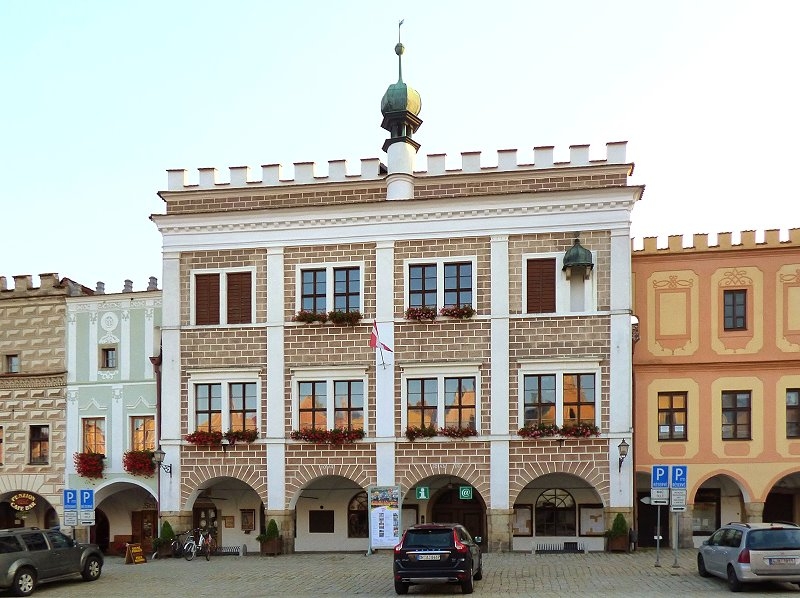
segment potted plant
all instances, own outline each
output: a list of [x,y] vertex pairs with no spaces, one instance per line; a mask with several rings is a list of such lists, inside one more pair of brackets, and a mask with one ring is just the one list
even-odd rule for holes
[[627,521],[622,513],[617,513],[612,523],[611,529],[606,531],[607,543],[607,550],[615,552],[626,552],[629,547],[629,529]]
[[153,461],[153,451],[145,450],[141,451],[137,450],[132,450],[124,453],[123,458],[123,468],[129,473],[136,476],[152,476],[155,470],[155,465]]
[[405,318],[409,320],[415,320],[419,321],[428,320],[432,321],[437,317],[437,313],[434,307],[421,306],[417,307],[409,307],[405,313]]
[[153,539],[153,547],[157,552],[159,557],[161,558],[169,556],[173,556],[171,552],[172,543],[175,538],[175,533],[170,523],[165,520],[162,525],[160,535]]
[[260,553],[262,556],[267,554],[275,556],[281,553],[281,540],[277,523],[274,519],[270,519],[267,526],[266,531],[258,535],[256,539],[260,544]]
[[99,453],[95,453],[91,452],[74,453],[73,459],[78,475],[89,478],[103,478],[104,463],[105,455]]
[[334,311],[330,311],[327,315],[328,320],[337,325],[342,326],[354,326],[362,319],[362,315],[360,311],[356,310],[342,311],[344,310],[336,310]]

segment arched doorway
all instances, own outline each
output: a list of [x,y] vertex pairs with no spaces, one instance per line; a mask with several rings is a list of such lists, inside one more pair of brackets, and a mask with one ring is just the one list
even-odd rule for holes
[[485,506],[479,495],[474,491],[469,499],[462,498],[458,487],[445,488],[433,498],[431,508],[432,522],[453,523],[458,523],[464,526],[472,536],[480,536],[484,545],[486,541],[486,525]]
[[110,541],[110,527],[108,518],[102,509],[95,509],[96,519],[95,525],[90,528],[90,542],[97,544],[104,553],[108,552]]

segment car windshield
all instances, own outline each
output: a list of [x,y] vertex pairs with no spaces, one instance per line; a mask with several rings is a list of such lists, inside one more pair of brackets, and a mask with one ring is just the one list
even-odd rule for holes
[[796,529],[773,529],[753,530],[748,534],[747,541],[747,547],[753,550],[800,550],[800,528]]
[[432,529],[428,530],[407,530],[404,546],[406,548],[448,548],[452,546],[453,542],[453,531],[448,529]]

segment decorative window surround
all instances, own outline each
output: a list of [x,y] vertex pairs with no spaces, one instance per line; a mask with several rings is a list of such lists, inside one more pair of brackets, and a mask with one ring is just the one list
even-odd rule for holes
[[324,381],[326,385],[326,415],[327,429],[335,428],[334,409],[334,381],[361,381],[363,385],[364,397],[364,430],[366,434],[366,423],[368,419],[368,408],[369,400],[367,393],[369,386],[366,368],[357,368],[347,367],[343,368],[331,367],[321,367],[317,368],[305,368],[293,370],[291,374],[292,414],[292,429],[297,430],[301,428],[300,419],[300,399],[299,387],[301,382],[315,382]]
[[[410,300],[410,267],[430,264],[436,266],[436,303],[435,307],[437,314],[440,309],[446,305],[445,288],[445,266],[451,264],[471,263],[472,287],[471,292],[472,300],[468,303],[477,310],[476,299],[477,291],[476,293],[477,285],[476,279],[477,273],[477,256],[454,256],[430,258],[417,258],[404,260],[403,269],[404,283],[404,304],[406,308],[411,307]],[[412,307],[420,307],[418,304]]]
[[350,268],[358,268],[359,272],[359,280],[358,305],[355,309],[363,312],[364,298],[364,282],[365,264],[362,262],[337,262],[331,263],[324,262],[320,263],[305,263],[296,265],[295,282],[295,313],[303,310],[303,286],[302,275],[303,271],[316,270],[325,270],[325,306],[324,313],[336,310],[335,301],[335,276],[334,271]]
[[525,423],[524,402],[524,379],[526,375],[533,375],[550,374],[555,375],[556,395],[556,424],[560,427],[564,425],[563,411],[564,407],[564,375],[577,374],[594,374],[594,386],[596,390],[595,401],[595,425],[601,427],[600,416],[603,404],[601,394],[602,383],[600,363],[599,358],[597,361],[589,360],[521,361],[518,373],[518,390],[517,407],[519,427],[523,427]]
[[408,427],[408,379],[437,378],[437,420],[436,424],[437,430],[446,427],[445,420],[445,378],[463,378],[470,377],[475,379],[475,429],[481,431],[481,376],[479,363],[451,363],[453,364],[433,365],[428,364],[420,365],[409,365],[401,367],[401,419],[400,426],[403,431]]
[[[225,432],[231,428],[230,407],[230,383],[254,383],[256,387],[256,395],[259,399],[257,405],[262,406],[261,395],[261,382],[258,369],[211,369],[207,370],[188,371],[188,432],[195,432],[196,407],[195,384],[221,384],[221,431]],[[260,406],[256,414],[257,420],[257,430],[261,430],[262,420],[262,410]]]

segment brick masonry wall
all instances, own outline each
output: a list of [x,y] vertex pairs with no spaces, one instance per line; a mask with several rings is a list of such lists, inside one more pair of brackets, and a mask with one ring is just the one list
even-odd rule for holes
[[[509,297],[511,313],[524,313],[523,298],[524,263],[522,256],[528,254],[557,252],[562,255],[574,244],[575,233],[547,233],[509,236]],[[596,261],[592,274],[596,281],[598,310],[610,310],[610,260],[611,240],[609,231],[588,231],[579,233],[580,244],[595,253]],[[558,264],[560,274],[560,264]]]
[[509,469],[510,501],[512,505],[519,494],[530,481],[551,473],[561,472],[573,474],[583,479],[594,487],[600,495],[604,504],[608,504],[610,497],[610,478],[608,464],[608,441],[603,439],[568,439],[562,444],[555,440],[534,440],[528,439],[510,442]]
[[476,284],[473,306],[479,314],[488,314],[491,308],[490,304],[491,262],[489,237],[468,237],[466,238],[434,239],[424,239],[408,241],[398,241],[395,245],[394,279],[395,283],[395,317],[402,318],[404,314],[405,302],[405,286],[406,274],[404,264],[407,259],[421,260],[451,258],[454,262],[464,257],[476,256],[477,260],[473,278]]
[[509,391],[512,403],[510,414],[510,429],[515,432],[521,425],[518,415],[513,403],[519,395],[518,377],[512,373],[518,371],[518,365],[521,360],[579,358],[589,356],[593,359],[600,357],[602,383],[600,389],[601,410],[599,419],[601,429],[606,430],[610,411],[610,390],[609,383],[610,369],[608,361],[610,353],[610,316],[586,317],[585,316],[544,318],[516,319],[511,321],[509,333],[510,365],[510,386]]
[[[336,205],[386,201],[386,187],[384,181],[367,181],[347,185],[337,184],[314,189],[312,185],[296,185],[289,187],[242,189],[199,190],[174,193],[170,192],[164,193],[168,215],[180,214],[258,210],[281,208],[310,208]],[[573,172],[531,171],[503,172],[501,177],[491,173],[477,173],[465,176],[461,174],[443,177],[418,177],[415,182],[415,200],[560,191],[583,189],[627,186],[627,171],[578,173]]]
[[255,267],[255,322],[264,322],[266,318],[266,296],[267,290],[266,249],[237,249],[235,250],[222,250],[187,252],[182,253],[180,259],[180,292],[182,297],[180,318],[182,326],[190,324],[191,302],[191,286],[192,282],[191,271],[195,269],[220,269],[250,267]]
[[364,318],[375,318],[375,243],[354,243],[349,244],[297,247],[286,247],[284,251],[284,292],[286,320],[291,320],[298,310],[297,305],[299,298],[297,290],[298,280],[298,265],[309,264],[352,263],[363,263],[362,276],[363,299],[364,303],[360,310]]

